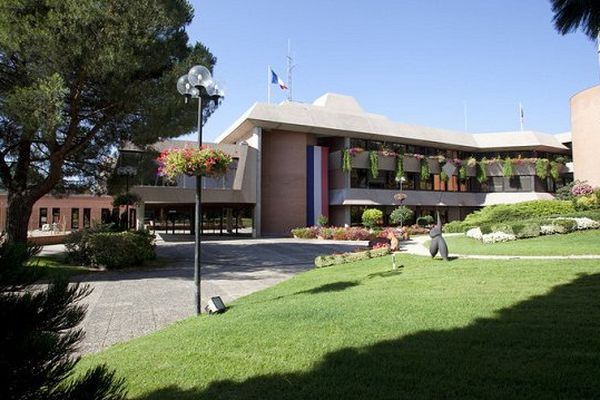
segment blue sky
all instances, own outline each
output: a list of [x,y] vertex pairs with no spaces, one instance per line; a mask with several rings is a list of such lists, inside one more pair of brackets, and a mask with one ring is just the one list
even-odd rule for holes
[[[202,41],[218,59],[214,77],[225,85],[227,95],[222,105],[205,125],[204,141],[212,141],[255,102],[267,102],[267,65],[271,66],[286,81],[287,42],[290,38],[295,58],[293,89],[294,100],[310,102],[326,92],[335,92],[354,96],[366,111],[385,115],[394,121],[461,131],[465,129],[464,106],[466,102],[468,132],[482,132],[519,130],[519,101],[523,104],[526,129],[557,133],[570,130],[569,97],[599,82],[600,70],[594,44],[581,33],[560,36],[553,28],[551,6],[548,0],[507,0],[501,1],[459,0],[333,1],[325,0],[281,1],[239,0],[203,1],[194,0],[195,17],[188,29],[191,41]],[[272,85],[272,103],[285,100],[285,93]]]

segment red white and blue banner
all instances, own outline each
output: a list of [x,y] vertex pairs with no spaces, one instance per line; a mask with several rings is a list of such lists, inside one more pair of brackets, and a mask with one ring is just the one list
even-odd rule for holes
[[312,226],[317,224],[319,216],[323,215],[329,219],[328,165],[329,148],[318,146],[307,146],[307,226]]

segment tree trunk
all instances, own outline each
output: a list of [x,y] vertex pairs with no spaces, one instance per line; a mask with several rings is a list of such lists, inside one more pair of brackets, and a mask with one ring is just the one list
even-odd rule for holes
[[31,215],[34,201],[33,201],[24,195],[12,194],[9,190],[8,201],[8,216],[7,225],[8,241],[15,243],[27,243],[27,236],[29,220]]

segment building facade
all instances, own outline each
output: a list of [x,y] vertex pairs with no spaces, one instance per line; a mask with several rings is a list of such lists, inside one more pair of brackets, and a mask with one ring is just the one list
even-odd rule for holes
[[[261,235],[287,235],[291,228],[314,224],[320,214],[326,216],[333,225],[357,224],[365,207],[381,208],[387,216],[399,203],[394,197],[400,190],[407,195],[403,203],[416,211],[416,216],[429,215],[439,211],[445,220],[463,219],[468,213],[486,205],[552,198],[555,190],[572,179],[572,173],[566,165],[571,155],[569,134],[557,135],[531,131],[470,134],[396,123],[383,116],[365,112],[353,97],[327,93],[311,104],[288,102],[280,104],[255,104],[218,138],[219,145],[247,146],[256,150],[256,202],[254,206],[254,226]],[[476,179],[476,169],[468,167],[466,180],[457,177],[458,161],[470,158],[500,161],[486,165],[487,180]],[[557,162],[559,176],[554,179],[537,177],[535,161],[538,157]],[[507,157],[518,160],[511,176],[504,176],[502,162]],[[397,179],[398,159],[402,159],[403,179]],[[429,173],[423,178],[421,158],[427,161]],[[377,176],[371,172],[373,153],[377,158]],[[349,164],[344,167],[345,152],[352,151]]]
[[[90,227],[92,223],[99,222],[106,222],[110,221],[113,209],[112,202],[112,196],[78,195],[71,195],[59,197],[57,196],[45,195],[34,204],[28,227],[29,231],[41,230],[43,229],[63,232],[82,229],[86,227]],[[7,224],[7,193],[0,193],[0,231],[5,231]]]

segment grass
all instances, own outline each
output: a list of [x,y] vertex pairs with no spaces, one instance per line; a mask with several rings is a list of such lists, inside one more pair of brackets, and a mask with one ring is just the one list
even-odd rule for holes
[[39,268],[41,272],[41,279],[52,279],[58,277],[67,277],[75,275],[91,273],[98,270],[96,270],[82,266],[70,265],[66,263],[62,254],[53,255],[35,256],[29,261],[29,265],[35,266]]
[[523,255],[556,256],[581,255],[600,255],[600,230],[591,230],[587,231],[581,231],[563,235],[552,235],[526,239],[520,239],[515,241],[490,244],[484,244],[477,240],[463,236],[444,236],[450,253],[456,254],[497,255]]
[[[73,265],[66,263],[63,254],[53,254],[53,255],[34,256],[29,263],[29,265],[39,267],[41,274],[41,279],[45,279],[50,280],[59,277],[70,277],[76,275],[105,272],[105,270],[90,267]],[[142,266],[133,267],[129,269],[163,268],[172,265],[170,260],[164,257],[156,257],[155,259],[145,261]]]
[[78,370],[105,363],[126,379],[130,397],[137,399],[365,399],[398,398],[422,399],[441,398],[597,398],[600,388],[600,264],[593,260],[564,260],[558,263],[541,260],[456,260],[448,262],[406,255],[402,259],[403,267],[397,272],[390,271],[391,259],[386,257],[340,266],[309,271],[274,287],[240,299],[224,314],[187,319],[148,336],[124,343],[83,359]]

